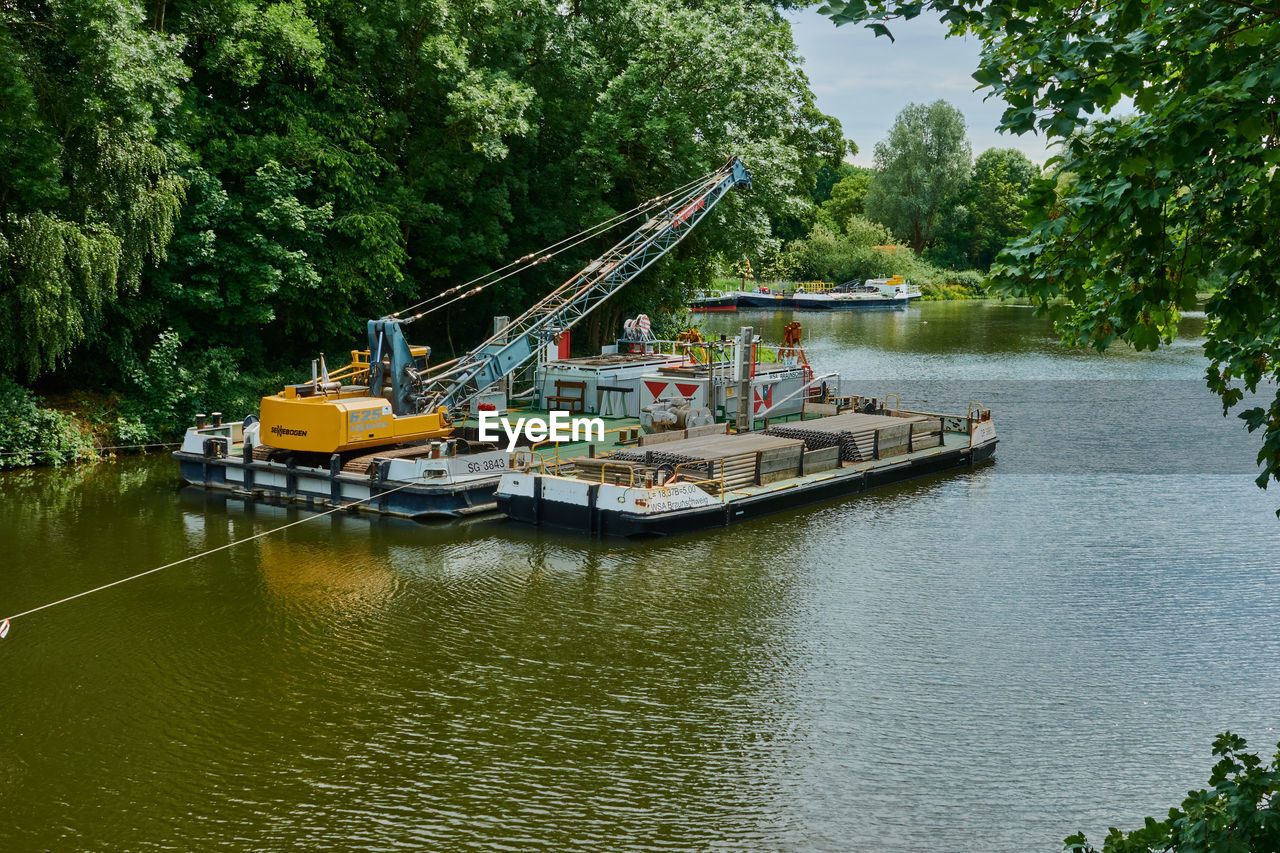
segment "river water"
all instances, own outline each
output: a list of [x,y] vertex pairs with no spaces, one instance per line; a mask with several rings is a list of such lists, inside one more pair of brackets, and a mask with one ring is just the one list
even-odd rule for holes
[[[1062,837],[1160,814],[1208,779],[1212,736],[1230,728],[1264,752],[1280,738],[1280,494],[1255,488],[1251,438],[1204,391],[1195,317],[1172,348],[1153,354],[1064,351],[1028,309],[987,303],[932,303],[893,313],[804,314],[810,360],[875,394],[900,393],[905,405],[965,407],[971,399],[993,409],[1002,440],[996,463],[696,536],[639,542],[595,541],[499,523],[428,526],[334,515],[15,621],[0,650],[0,849],[62,849],[766,850],[1059,850]],[[0,610],[12,613],[306,516],[292,509],[253,507],[179,488],[172,462],[161,455],[73,470],[0,473],[0,536],[6,544]],[[789,314],[708,317],[708,332],[752,323],[777,340]]]

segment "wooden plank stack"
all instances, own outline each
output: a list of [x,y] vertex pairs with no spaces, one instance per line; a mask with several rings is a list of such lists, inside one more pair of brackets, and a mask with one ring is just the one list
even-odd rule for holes
[[640,436],[638,443],[641,447],[650,445],[711,435],[727,435],[729,424],[725,422],[721,423],[692,427],[682,430],[670,430],[645,434]]

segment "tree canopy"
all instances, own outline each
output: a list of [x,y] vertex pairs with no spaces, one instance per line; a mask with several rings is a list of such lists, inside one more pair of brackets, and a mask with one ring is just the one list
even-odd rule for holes
[[970,266],[985,270],[990,268],[997,255],[1014,238],[1026,234],[1024,202],[1040,171],[1023,153],[1013,149],[992,148],[977,156],[965,187],[945,203],[931,257],[950,266]]
[[[1218,759],[1210,775],[1210,788],[1190,792],[1180,806],[1171,808],[1163,821],[1148,817],[1142,827],[1128,832],[1112,827],[1104,840],[1103,853],[1160,853],[1166,851],[1217,853],[1258,853],[1280,850],[1280,748],[1268,764],[1256,753],[1247,752],[1245,739],[1226,731],[1214,740],[1213,753]],[[1065,839],[1065,849],[1074,853],[1098,853],[1082,832]]]
[[110,346],[114,328],[106,321],[109,304],[138,293],[144,268],[164,255],[183,201],[185,183],[176,171],[174,152],[156,130],[175,108],[184,69],[178,58],[178,41],[144,27],[140,9],[125,0],[52,0],[0,6],[0,135],[6,142],[0,150],[0,365],[7,373],[30,377],[66,364],[75,348],[83,343]]
[[1212,3],[1153,3],[1135,0],[829,0],[823,8],[838,23],[862,22],[881,35],[890,35],[891,21],[933,11],[958,35],[973,34],[983,45],[975,80],[1007,103],[1001,128],[1016,133],[1039,132],[1058,145],[1049,176],[1032,185],[1027,232],[1004,253],[993,281],[1009,293],[1026,296],[1056,320],[1063,338],[1104,349],[1118,340],[1149,350],[1171,341],[1181,312],[1197,306],[1197,292],[1207,292],[1207,383],[1223,399],[1224,413],[1260,387],[1272,397],[1239,413],[1250,430],[1262,430],[1259,486],[1280,477],[1280,393],[1264,384],[1280,380],[1280,287],[1273,250],[1280,206],[1280,105],[1280,4],[1271,0],[1224,0]]
[[866,198],[869,191],[873,173],[870,169],[848,166],[848,173],[831,187],[829,197],[819,205],[817,216],[820,221],[829,228],[840,231],[844,231],[851,217],[864,215]]
[[[361,339],[363,322],[561,239],[718,166],[732,153],[749,163],[755,179],[750,202],[731,194],[700,229],[608,310],[671,307],[709,274],[714,257],[777,244],[773,224],[806,215],[820,169],[836,170],[849,147],[837,122],[817,110],[780,3],[731,0],[417,0],[352,4],[346,0],[157,0],[144,6],[132,0],[18,0],[0,7],[0,124],[14,144],[0,154],[0,367],[30,378],[75,374],[77,381],[127,382],[168,327],[187,350],[215,347],[243,366],[290,366],[324,348],[346,349]],[[612,234],[495,288],[485,311],[444,312],[414,330],[444,352],[488,326],[487,314],[519,311],[619,236]]]
[[945,203],[962,189],[968,180],[972,157],[962,114],[947,102],[939,100],[929,104],[908,104],[897,116],[887,138],[875,146],[875,170],[865,201],[866,212],[873,218],[887,225],[897,237],[919,252],[933,241]]

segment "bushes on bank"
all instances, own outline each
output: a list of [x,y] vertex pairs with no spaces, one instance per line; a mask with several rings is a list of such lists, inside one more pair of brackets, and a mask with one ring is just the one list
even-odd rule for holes
[[171,330],[161,334],[144,360],[130,369],[130,387],[122,393],[109,395],[78,391],[66,411],[52,408],[30,391],[7,379],[0,379],[0,467],[59,464],[97,459],[99,446],[115,448],[174,441],[193,423],[196,412],[222,411],[230,421],[258,412],[260,397],[278,391],[289,378],[282,374],[248,374],[238,369],[242,354],[230,348],[214,348],[198,352],[184,351],[180,337]]
[[184,350],[181,338],[171,329],[159,336],[144,362],[131,369],[132,386],[122,401],[116,429],[121,440],[127,431],[134,439],[121,444],[174,439],[193,423],[197,412],[223,411],[228,420],[238,420],[249,414],[257,414],[261,396],[279,391],[285,381],[298,381],[296,376],[290,379],[283,374],[251,374],[239,369],[243,354],[230,347],[216,347],[197,352]]
[[38,464],[58,464],[95,458],[96,450],[90,433],[70,414],[43,407],[40,400],[32,393],[6,378],[0,378],[0,468],[5,468]]
[[843,230],[837,232],[820,223],[814,226],[809,235],[788,245],[786,252],[792,257],[798,276],[837,282],[883,278],[900,275],[918,285],[928,299],[946,299],[969,298],[985,295],[982,274],[974,270],[950,270],[933,265],[905,246],[895,244],[885,227],[864,217],[855,215],[850,217]]
[[936,275],[925,282],[920,282],[926,299],[937,300],[947,300],[981,298],[987,295],[982,274],[974,270],[939,270],[935,269]]

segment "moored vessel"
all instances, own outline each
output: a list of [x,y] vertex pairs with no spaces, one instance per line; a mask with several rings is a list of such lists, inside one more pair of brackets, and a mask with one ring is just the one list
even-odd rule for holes
[[890,278],[848,282],[834,286],[817,283],[788,288],[761,286],[753,290],[736,290],[696,295],[689,306],[692,311],[721,311],[747,309],[780,310],[822,310],[899,309],[907,307],[911,301],[923,297],[920,289],[898,275]]
[[[278,498],[406,516],[457,515],[491,507],[496,476],[510,462],[511,446],[504,451],[481,437],[468,421],[527,405],[510,394],[511,382],[530,365],[568,356],[569,330],[684,239],[731,189],[751,186],[751,174],[736,156],[721,167],[559,242],[367,324],[367,349],[351,351],[351,363],[330,374],[322,356],[313,362],[311,381],[290,385],[262,399],[258,416],[227,424],[196,421],[175,454],[183,478],[192,485],[229,491],[245,498]],[[430,314],[457,303],[616,226],[645,217],[638,227],[515,319],[500,318],[491,337],[457,358],[430,364],[431,348],[409,344],[405,328]],[[591,405],[585,380],[560,379],[550,394],[536,387],[515,397],[539,397],[547,410],[569,410],[582,416]],[[595,406],[626,404],[628,386],[641,380],[632,373],[601,385],[597,376]],[[646,372],[686,358],[676,351],[653,359],[642,343],[638,368]],[[639,434],[635,420],[614,433]],[[616,368],[630,368],[627,351]]]
[[[497,390],[478,396],[473,410],[448,423],[443,435],[368,448],[352,442],[350,433],[337,437],[337,451],[297,450],[276,446],[256,417],[224,423],[219,415],[189,427],[175,455],[182,478],[189,484],[227,493],[242,499],[299,503],[324,508],[347,506],[362,512],[419,519],[464,517],[496,510],[495,492],[501,475],[532,455],[547,459],[543,470],[555,472],[573,469],[572,458],[602,455],[638,445],[646,433],[680,438],[726,421],[750,420],[766,412],[773,418],[797,417],[806,402],[823,397],[839,380],[834,374],[815,376],[801,346],[799,323],[789,324],[782,345],[766,345],[749,327],[733,338],[705,341],[692,330],[674,342],[628,334],[593,357],[539,358],[512,396]],[[600,418],[599,436],[561,443],[520,439],[514,448],[482,438],[479,418],[483,411],[517,420],[550,420],[556,413]],[[348,393],[360,400],[359,388]]]
[[497,492],[497,508],[518,522],[564,528],[592,535],[632,536],[665,535],[718,527],[820,501],[851,496],[884,485],[935,473],[970,467],[992,458],[998,441],[990,412],[973,404],[965,416],[910,411],[848,396],[835,404],[807,404],[799,419],[767,425],[762,432],[723,433],[649,443],[588,460],[578,460],[573,473],[548,473],[529,458],[501,477]]

